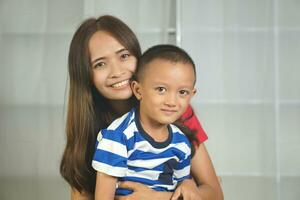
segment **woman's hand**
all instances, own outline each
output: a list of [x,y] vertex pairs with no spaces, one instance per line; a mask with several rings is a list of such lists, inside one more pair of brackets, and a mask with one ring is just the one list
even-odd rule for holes
[[199,190],[195,183],[192,179],[186,179],[178,186],[172,196],[171,200],[183,199],[186,200],[202,200]]
[[115,200],[154,200],[152,199],[159,200],[168,200],[171,198],[172,194],[171,192],[160,192],[153,190],[150,188],[140,183],[134,182],[126,181],[124,182],[120,182],[118,186],[120,188],[124,188],[133,190],[133,193],[129,195],[125,196],[115,196]]

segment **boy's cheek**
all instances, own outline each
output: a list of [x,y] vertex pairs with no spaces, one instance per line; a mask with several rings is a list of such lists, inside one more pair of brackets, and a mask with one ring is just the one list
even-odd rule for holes
[[188,100],[184,100],[181,104],[181,115],[186,111],[190,103],[189,98]]

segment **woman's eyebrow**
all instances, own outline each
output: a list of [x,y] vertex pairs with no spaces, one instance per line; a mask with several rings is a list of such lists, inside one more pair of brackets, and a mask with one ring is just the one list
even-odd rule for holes
[[123,48],[119,50],[118,50],[115,52],[116,54],[120,53],[124,51],[129,51],[127,49]]

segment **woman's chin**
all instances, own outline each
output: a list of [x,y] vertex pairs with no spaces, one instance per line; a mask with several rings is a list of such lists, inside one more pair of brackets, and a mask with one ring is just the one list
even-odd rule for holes
[[129,91],[127,91],[117,92],[110,96],[109,99],[114,100],[127,100],[131,97],[132,97],[133,94],[131,90]]

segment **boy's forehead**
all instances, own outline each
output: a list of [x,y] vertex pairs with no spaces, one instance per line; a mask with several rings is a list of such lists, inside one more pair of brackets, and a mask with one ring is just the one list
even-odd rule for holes
[[175,62],[177,61],[173,61],[166,59],[160,58],[156,58],[152,60],[148,63],[143,66],[143,71],[150,70],[159,70],[163,68],[163,67],[170,66],[181,65],[183,66],[188,64],[189,63],[185,63],[181,61]]
[[181,61],[174,61],[161,58],[158,58],[154,59],[148,63],[143,67],[144,69],[143,68],[144,74],[147,70],[151,71],[150,70],[162,71],[164,67],[170,68],[171,67],[179,66],[183,68],[189,68],[193,70],[194,71],[193,67],[190,63]]
[[164,59],[158,58],[156,58],[145,64],[142,67],[139,72],[139,75],[141,79],[148,77],[154,73],[151,72],[154,72],[161,73],[164,66],[165,65],[168,63],[172,64],[171,63],[173,62]]
[[[150,79],[154,80],[160,78],[169,77],[169,76],[174,78],[174,82],[175,81],[177,77],[178,79],[183,77],[188,79],[195,80],[195,75],[193,67],[190,63],[187,63],[180,61],[177,62],[159,58],[151,61],[142,67],[145,68],[141,70],[140,78],[141,80],[145,79],[149,80]],[[190,77],[193,76],[192,78]]]

